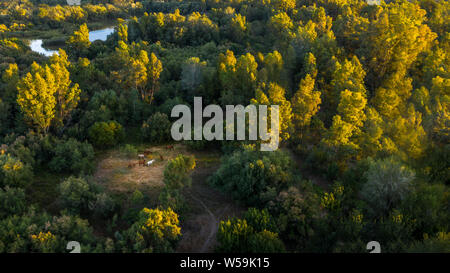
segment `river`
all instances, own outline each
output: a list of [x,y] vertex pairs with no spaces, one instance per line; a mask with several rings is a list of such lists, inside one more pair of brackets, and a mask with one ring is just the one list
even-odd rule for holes
[[[34,40],[30,40],[30,47],[32,51],[42,54],[49,57],[50,56],[57,52],[57,50],[53,50],[47,49],[42,46],[44,40],[40,39],[32,39]],[[89,33],[89,40],[92,42],[98,40],[105,41],[107,38],[107,36],[114,32],[114,27],[109,27],[103,29],[91,31]]]

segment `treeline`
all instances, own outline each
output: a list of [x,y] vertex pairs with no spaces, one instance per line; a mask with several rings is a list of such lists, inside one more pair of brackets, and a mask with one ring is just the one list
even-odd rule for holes
[[5,1],[0,4],[0,31],[19,31],[59,29],[67,27],[68,24],[78,24],[86,22],[96,22],[128,17],[142,14],[143,7],[141,2],[129,1],[115,1],[120,3],[120,6],[109,1],[83,1],[82,5],[78,6],[74,5],[73,6],[67,5],[67,1],[21,1],[16,0],[12,1]]
[[[70,36],[64,49],[49,59],[33,54],[20,40],[9,38],[0,39],[2,79],[0,87],[0,138],[2,145],[0,182],[5,210],[0,222],[15,232],[0,236],[4,251],[62,251],[62,243],[68,234],[56,227],[60,217],[78,223],[76,229],[89,229],[86,218],[95,229],[99,223],[108,227],[103,236],[69,237],[90,246],[90,251],[172,251],[182,232],[179,227],[187,209],[182,190],[190,184],[189,172],[196,166],[193,159],[180,156],[168,164],[164,177],[165,187],[155,205],[140,192],[124,197],[110,196],[90,175],[95,167],[93,160],[95,151],[115,147],[133,137],[145,143],[163,143],[170,141],[171,109],[176,104],[192,104],[194,96],[201,96],[204,104],[280,105],[281,152],[259,152],[258,142],[224,142],[190,141],[185,144],[195,150],[220,149],[223,153],[222,165],[209,180],[212,185],[228,193],[237,201],[250,208],[242,217],[220,223],[217,251],[259,252],[264,251],[364,252],[367,241],[379,240],[385,252],[426,251],[449,252],[449,99],[450,91],[449,56],[450,6],[447,1],[386,1],[378,5],[369,5],[364,1],[255,0],[251,1],[143,1],[143,14],[128,21],[119,20],[115,33],[105,42],[89,42],[87,25],[83,24]],[[33,195],[35,176],[43,173],[58,175],[51,200],[40,200]],[[33,222],[44,223],[51,217],[42,211],[51,211],[55,215],[49,228],[39,223],[28,229]],[[125,154],[135,154],[136,148],[128,144],[120,149]],[[50,246],[34,245],[36,238]]]

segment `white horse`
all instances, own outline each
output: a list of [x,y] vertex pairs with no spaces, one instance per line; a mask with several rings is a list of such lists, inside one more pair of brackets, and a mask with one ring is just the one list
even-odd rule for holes
[[154,159],[149,161],[148,161],[146,165],[149,166],[155,161]]

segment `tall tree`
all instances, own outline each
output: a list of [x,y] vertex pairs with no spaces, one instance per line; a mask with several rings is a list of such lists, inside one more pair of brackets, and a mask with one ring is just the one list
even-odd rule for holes
[[[154,93],[159,89],[159,79],[160,75],[163,70],[162,63],[156,56],[153,52],[152,52],[150,56],[148,68],[148,75],[150,86],[149,94],[150,98],[148,100],[150,103],[152,102],[154,97]],[[146,96],[146,100],[149,97],[147,96]]]
[[70,63],[68,60],[68,56],[64,50],[60,49],[59,54],[55,54],[51,57],[50,62],[50,67],[55,78],[55,84],[54,88],[56,89],[55,94],[57,105],[56,103],[56,107],[55,126],[61,127],[66,119],[69,118],[72,111],[77,106],[80,99],[80,95],[81,91],[77,83],[73,84],[70,79],[70,74],[68,70]]
[[83,54],[83,52],[89,48],[91,44],[90,40],[89,39],[89,30],[86,24],[85,23],[80,26],[79,30],[75,31],[72,36],[70,36],[67,42],[68,47],[71,53],[75,55],[75,56],[79,56]]
[[312,117],[319,111],[321,102],[321,92],[315,90],[315,80],[308,73],[305,78],[301,80],[298,90],[294,95],[291,100],[293,112],[293,122],[295,126],[299,133],[299,137],[302,137],[302,134],[304,127],[309,126]]
[[[292,123],[292,109],[290,101],[286,99],[285,94],[285,89],[275,83],[269,83],[269,85],[262,84],[257,90],[255,96],[251,101],[252,104],[279,105],[279,135],[281,140],[286,140],[290,138],[291,127]],[[270,107],[268,107],[268,115],[270,110]]]
[[31,122],[39,132],[46,134],[52,124],[57,127],[61,127],[67,117],[69,117],[71,111],[77,106],[81,90],[79,88],[78,84],[72,84],[69,72],[67,69],[70,64],[67,58],[67,54],[61,48],[58,55],[56,54],[51,57],[50,64],[42,67],[35,63],[32,64],[31,72],[27,73],[20,81],[18,85],[18,92],[17,101],[27,120]]
[[33,62],[34,72],[26,74],[20,81],[18,87],[18,94],[17,101],[21,109],[25,116],[25,118],[33,124],[39,132],[47,133],[52,121],[55,117],[56,104],[55,91],[56,93],[55,84],[55,79],[53,73],[48,65],[41,67],[37,64]]

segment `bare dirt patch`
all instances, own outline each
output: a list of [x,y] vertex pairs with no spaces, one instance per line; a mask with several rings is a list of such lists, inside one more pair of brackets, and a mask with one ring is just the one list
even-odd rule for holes
[[[167,145],[155,146],[148,145],[139,147],[139,150],[150,150],[151,154],[146,157],[146,161],[155,160],[150,166],[138,166],[138,154],[133,158],[128,158],[116,150],[106,152],[100,159],[94,177],[97,182],[111,192],[128,194],[133,192],[137,189],[153,197],[158,196],[164,185],[163,180],[163,172],[168,160],[175,158],[178,154],[190,154],[183,145],[174,145],[174,149],[167,149]],[[129,168],[130,164],[135,164],[133,168]]]

